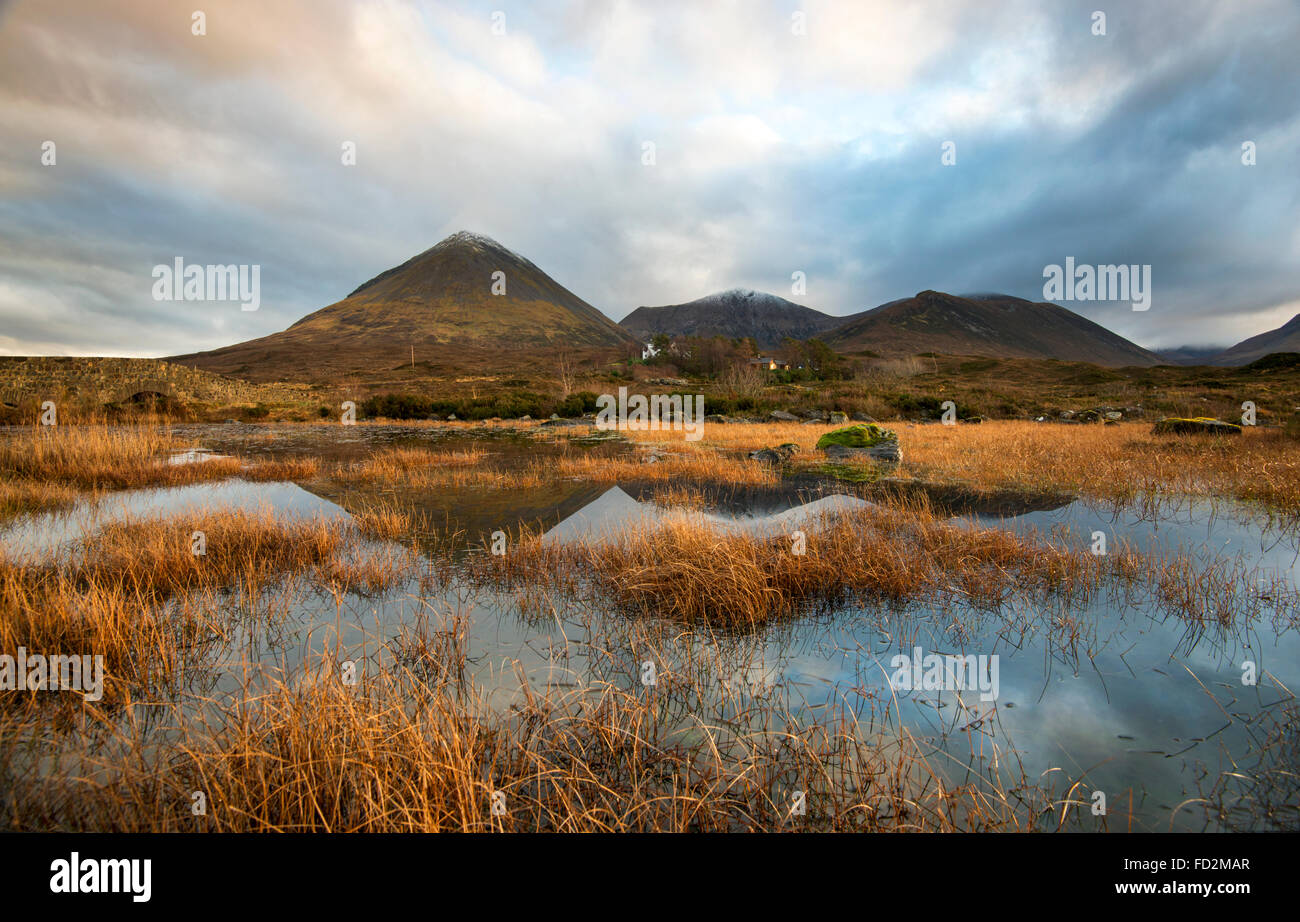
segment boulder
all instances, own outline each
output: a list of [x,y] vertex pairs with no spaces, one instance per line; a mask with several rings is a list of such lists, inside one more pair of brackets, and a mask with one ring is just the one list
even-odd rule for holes
[[846,414],[842,412],[830,412],[828,421],[832,424],[836,424],[839,425],[848,422],[848,418]]
[[781,410],[774,410],[769,414],[771,419],[782,421],[799,421],[800,418],[792,413]]
[[1167,417],[1161,420],[1154,425],[1152,432],[1157,435],[1176,434],[1180,435],[1187,434],[1240,435],[1242,431],[1242,426],[1208,417],[1180,418]]
[[873,423],[877,421],[868,414],[857,412],[852,415],[852,421],[859,422]]
[[828,459],[839,460],[868,460],[897,463],[903,460],[897,434],[874,423],[853,425],[828,432],[819,439],[816,448],[825,452]]
[[767,448],[749,453],[750,459],[776,464],[781,464],[789,460],[792,456],[800,451],[800,447],[795,443],[785,443],[773,448]]
[[899,463],[902,459],[901,449],[896,441],[885,441],[869,447],[857,448],[836,444],[832,444],[826,447],[825,452],[828,459],[835,460],[855,461],[864,460],[878,461],[886,463]]

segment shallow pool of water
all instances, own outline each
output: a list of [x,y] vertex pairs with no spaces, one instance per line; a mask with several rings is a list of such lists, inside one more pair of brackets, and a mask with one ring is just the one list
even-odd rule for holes
[[[403,626],[425,617],[466,631],[468,676],[483,690],[485,706],[504,711],[519,700],[520,675],[534,688],[579,688],[603,681],[634,689],[647,657],[667,676],[693,662],[718,714],[743,733],[754,702],[776,703],[798,723],[814,723],[833,711],[852,714],[867,734],[908,732],[923,742],[950,783],[991,775],[1046,786],[1060,796],[1082,778],[1073,799],[1087,802],[1093,791],[1105,791],[1109,815],[1103,822],[1084,807],[1068,827],[1149,830],[1297,826],[1295,790],[1254,788],[1224,773],[1273,779],[1272,768],[1296,770],[1291,689],[1300,688],[1300,644],[1293,601],[1271,600],[1279,616],[1230,625],[1194,625],[1163,613],[1153,599],[1106,592],[1069,611],[1017,602],[989,612],[946,597],[900,606],[847,607],[804,617],[745,636],[696,634],[670,625],[635,624],[596,601],[537,600],[477,587],[454,575],[445,585],[426,578],[436,567],[427,534],[409,543],[363,542],[362,553],[414,553],[414,566],[396,586],[380,595],[342,594],[295,579],[266,593],[257,604],[279,613],[273,630],[244,629],[215,657],[202,681],[201,693],[236,692],[253,672],[292,673],[307,660],[331,655],[375,663],[397,654]],[[619,530],[681,517],[725,531],[773,536],[815,526],[819,515],[858,507],[867,501],[830,488],[720,491],[703,508],[673,509],[657,503],[651,485],[566,483],[528,491],[482,490],[389,496],[415,511],[441,513],[446,529],[464,534],[463,550],[494,530],[536,523],[548,541],[615,540]],[[1300,555],[1295,540],[1240,507],[1193,502],[1154,518],[1078,502],[1016,516],[976,518],[981,525],[1036,531],[1087,549],[1101,532],[1112,549],[1125,539],[1142,549],[1236,559],[1261,585],[1278,579],[1292,594],[1300,584]],[[106,522],[135,517],[190,515],[227,509],[271,509],[277,516],[350,518],[352,490],[332,484],[249,483],[238,480],[111,494],[67,511],[20,519],[0,532],[0,550],[32,561],[87,537]],[[996,692],[899,689],[893,659],[921,654],[997,656]],[[248,456],[253,433],[216,439],[209,430],[204,447]],[[1260,821],[1259,799],[1291,799],[1280,821]],[[356,444],[341,436],[339,457],[374,449],[369,433]],[[1036,790],[1024,789],[1024,810],[1042,809]],[[1206,816],[1205,797],[1226,803],[1225,812]],[[526,458],[530,450],[505,438],[511,457]],[[1258,684],[1242,684],[1247,662],[1253,664]],[[427,438],[410,432],[385,435],[386,440]],[[267,453],[296,451],[276,443]]]

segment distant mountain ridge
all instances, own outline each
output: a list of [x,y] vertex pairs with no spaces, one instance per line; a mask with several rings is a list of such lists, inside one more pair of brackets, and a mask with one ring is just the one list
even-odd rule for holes
[[817,337],[839,326],[850,318],[832,316],[768,293],[738,288],[711,294],[683,304],[639,307],[621,321],[621,326],[642,341],[649,341],[654,335],[753,338],[760,349],[773,349],[786,337],[802,340]]
[[912,297],[889,302],[853,318],[824,337],[828,344],[842,352],[871,352],[881,355],[912,355],[925,352],[1083,361],[1111,367],[1156,365],[1165,363],[1160,356],[1057,304],[1030,301],[1004,294],[953,295],[927,289]]

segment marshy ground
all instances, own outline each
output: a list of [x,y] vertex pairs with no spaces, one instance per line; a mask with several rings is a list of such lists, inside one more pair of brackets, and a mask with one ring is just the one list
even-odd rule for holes
[[[403,425],[135,425],[14,428],[0,433],[0,652],[101,654],[106,678],[101,701],[45,690],[0,691],[0,821],[8,829],[179,830],[1079,830],[1294,829],[1300,826],[1296,689],[1300,682],[1300,451],[1282,429],[1251,430],[1234,439],[1153,436],[1150,423],[1075,425],[1002,421],[958,426],[895,424],[905,457],[900,465],[831,464],[813,448],[829,424],[709,424],[697,443],[676,432],[601,433],[585,425],[486,422]],[[946,655],[999,657],[999,692],[891,687],[891,658],[920,649]],[[750,460],[748,452],[791,442],[801,449],[781,465]]]

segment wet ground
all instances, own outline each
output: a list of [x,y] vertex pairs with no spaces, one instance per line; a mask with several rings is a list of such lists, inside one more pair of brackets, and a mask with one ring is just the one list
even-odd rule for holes
[[[592,599],[529,598],[477,586],[453,572],[448,581],[431,580],[437,536],[423,534],[406,543],[362,542],[361,553],[415,553],[414,566],[396,587],[378,596],[343,595],[295,582],[260,601],[282,613],[272,634],[246,633],[232,641],[201,680],[203,694],[236,690],[255,668],[291,672],[305,659],[329,651],[375,664],[397,655],[402,624],[429,617],[467,632],[469,677],[483,689],[485,706],[504,711],[518,701],[521,674],[534,688],[574,689],[602,680],[633,689],[647,658],[666,676],[687,668],[707,674],[702,686],[717,691],[708,709],[736,732],[753,732],[752,715],[779,713],[802,725],[849,712],[865,735],[893,736],[906,732],[921,740],[951,782],[990,776],[1029,780],[1018,794],[1026,810],[1045,810],[1048,788],[1058,799],[1080,778],[1087,783],[1073,797],[1086,802],[1094,789],[1107,793],[1108,819],[1094,818],[1086,804],[1070,827],[1148,830],[1298,826],[1300,803],[1284,772],[1296,770],[1294,689],[1300,689],[1300,643],[1294,603],[1272,598],[1260,607],[1276,614],[1232,625],[1194,626],[1162,612],[1152,599],[1107,592],[1076,608],[1049,611],[1015,602],[993,613],[952,598],[816,613],[745,636],[686,633],[676,626],[634,623]],[[615,540],[620,529],[680,515],[724,531],[777,535],[816,525],[817,516],[870,502],[831,483],[764,490],[713,490],[704,508],[672,509],[656,502],[652,485],[629,483],[611,486],[571,482],[531,490],[483,489],[389,497],[461,538],[460,555],[494,531],[533,523],[549,541]],[[1139,548],[1237,560],[1251,575],[1239,592],[1275,592],[1278,576],[1291,593],[1300,585],[1297,540],[1243,507],[1189,501],[1151,517],[1084,502],[1056,500],[1014,515],[984,511],[980,524],[1043,533],[1076,548],[1089,548],[1100,531],[1112,547],[1125,538]],[[267,508],[286,518],[322,515],[347,519],[356,511],[354,490],[323,478],[306,484],[225,482],[113,494],[64,512],[21,519],[0,532],[0,549],[37,559],[116,518]],[[506,463],[524,463],[550,448],[512,434],[449,435],[436,429],[305,427],[223,427],[198,429],[203,447],[214,453],[358,460],[381,446],[437,443],[439,448],[484,447]],[[996,656],[996,693],[899,689],[892,660],[918,648],[927,653]],[[1242,684],[1246,663],[1253,664],[1258,684]],[[1259,819],[1267,806],[1275,820]]]

